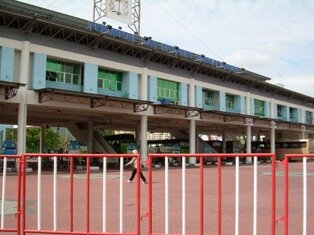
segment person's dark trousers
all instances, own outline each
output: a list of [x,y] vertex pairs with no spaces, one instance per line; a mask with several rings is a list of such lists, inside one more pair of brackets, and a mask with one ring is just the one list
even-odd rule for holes
[[[129,179],[131,182],[133,180],[137,172],[137,169],[134,169],[132,172],[132,174],[130,178]],[[143,182],[146,182],[146,179],[141,171],[140,172],[140,176]]]

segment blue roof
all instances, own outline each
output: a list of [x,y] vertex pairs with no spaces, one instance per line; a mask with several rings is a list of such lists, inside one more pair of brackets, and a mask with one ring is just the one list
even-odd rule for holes
[[106,34],[115,38],[118,38],[132,43],[136,43],[149,48],[162,51],[163,52],[176,55],[182,58],[203,63],[204,64],[210,65],[217,68],[223,69],[230,72],[236,73],[242,71],[242,69],[235,66],[230,65],[224,62],[221,62],[192,52],[181,49],[176,46],[172,46],[159,42],[155,41],[150,38],[146,37],[142,37],[113,28],[109,25],[105,25],[88,21],[88,30],[98,32],[102,34]]

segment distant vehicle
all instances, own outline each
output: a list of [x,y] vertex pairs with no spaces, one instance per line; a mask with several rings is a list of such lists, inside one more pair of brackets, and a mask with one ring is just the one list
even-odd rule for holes
[[[300,139],[294,140],[285,139],[281,140],[277,140],[275,143],[275,151],[276,157],[279,161],[283,159],[285,154],[309,154],[314,153],[314,139]],[[252,152],[255,153],[269,153],[271,150],[270,143],[271,142],[268,141],[264,142],[252,142]],[[303,159],[297,158],[293,158],[289,160],[301,160]]]

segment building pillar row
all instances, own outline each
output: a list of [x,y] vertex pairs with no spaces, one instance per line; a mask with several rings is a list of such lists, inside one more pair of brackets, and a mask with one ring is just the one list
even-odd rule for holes
[[307,138],[306,127],[305,125],[302,125],[300,129],[301,131],[301,139],[306,139]]
[[[193,118],[191,118],[189,124],[190,124],[189,129],[189,144],[190,148],[189,151],[192,155],[193,154],[195,153],[196,141],[196,120]],[[194,157],[190,157],[189,160],[189,164],[194,165],[196,164],[196,158]]]
[[17,154],[20,155],[26,152],[26,136],[27,114],[27,95],[29,70],[30,50],[30,42],[28,41],[24,41],[22,47],[20,65],[19,82],[26,85],[20,87],[18,92],[19,94],[18,118],[18,123],[17,144]]
[[275,137],[275,131],[277,127],[277,123],[275,121],[271,121],[269,125],[271,129],[270,132],[271,132],[270,135],[270,142],[271,146],[269,147],[271,147],[270,151],[271,153],[275,153],[275,144],[276,140]]
[[[245,118],[244,123],[244,124],[246,127],[246,153],[251,153],[251,149],[252,135],[251,129],[254,124],[253,118]],[[248,164],[252,164],[252,157],[247,157],[246,159],[246,163]]]
[[146,112],[141,116],[140,125],[140,149],[141,159],[145,161],[147,158],[147,126],[148,122],[147,120],[148,118]]

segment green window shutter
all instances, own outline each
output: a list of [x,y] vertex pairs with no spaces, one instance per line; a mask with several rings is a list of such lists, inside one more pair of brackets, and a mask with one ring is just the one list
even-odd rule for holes
[[259,100],[254,100],[255,115],[261,116],[265,116],[264,103],[266,102]]
[[112,90],[117,91],[121,91],[122,89],[122,79],[123,75],[121,72],[105,70],[106,69],[98,69],[98,87],[100,88]]
[[179,100],[179,83],[158,78],[157,83],[157,94],[158,98],[167,98],[173,101],[175,101]]

